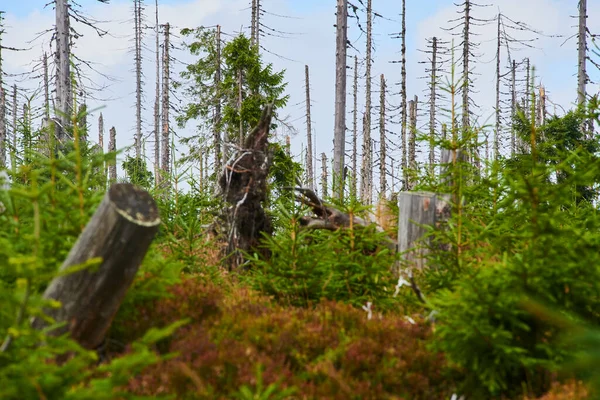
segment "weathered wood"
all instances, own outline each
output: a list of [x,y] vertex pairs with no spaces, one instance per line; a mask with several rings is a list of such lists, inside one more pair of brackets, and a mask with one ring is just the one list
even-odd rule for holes
[[442,221],[448,218],[449,214],[449,205],[446,196],[425,192],[400,192],[398,196],[399,215],[398,220],[398,251],[402,254],[409,268],[414,269],[422,269],[427,266],[427,262],[426,257],[429,252],[427,241],[423,240],[427,232],[426,226],[436,227]]
[[343,198],[344,189],[342,180],[341,179],[344,169],[346,121],[345,123],[346,111],[346,82],[347,26],[347,12],[348,0],[337,0],[336,41],[336,74],[335,93],[334,136],[333,175],[333,194],[339,198]]
[[257,247],[263,234],[272,234],[272,226],[270,218],[266,213],[262,205],[266,199],[267,193],[267,180],[272,160],[272,156],[269,150],[268,136],[273,112],[273,105],[267,105],[263,111],[261,118],[257,126],[247,136],[243,144],[228,161],[219,180],[221,192],[225,200],[230,206],[224,212],[224,218],[226,222],[227,246],[226,251],[229,268],[239,267],[243,262],[243,253]]
[[[63,307],[46,310],[48,316],[59,322],[66,322],[65,326],[52,331],[52,335],[69,332],[71,337],[86,348],[93,349],[101,344],[120,305],[159,227],[160,220],[157,206],[153,198],[145,191],[128,183],[123,184],[113,184],[60,268],[60,275],[53,280],[44,293],[45,298],[59,301]],[[98,268],[80,270],[69,274],[69,270],[95,258],[101,258]],[[32,325],[40,329],[47,325],[47,321],[37,318]]]

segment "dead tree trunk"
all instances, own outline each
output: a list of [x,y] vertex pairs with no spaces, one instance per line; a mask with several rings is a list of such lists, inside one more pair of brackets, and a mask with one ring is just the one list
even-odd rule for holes
[[243,253],[255,248],[263,234],[272,234],[272,227],[270,219],[262,207],[267,195],[267,180],[272,159],[268,146],[268,137],[272,114],[272,105],[268,105],[265,109],[257,126],[248,134],[242,147],[229,161],[220,178],[219,183],[223,197],[230,206],[226,209],[227,233],[227,262],[230,268],[235,268],[241,266],[243,262]]
[[137,160],[141,158],[142,124],[142,117],[141,113],[142,105],[142,44],[141,0],[134,0],[134,24],[135,34],[134,38],[135,42],[135,56],[134,56],[136,80],[136,122],[135,145],[135,152]]
[[[418,98],[415,94],[414,100],[409,101],[410,123],[410,134],[408,146],[408,160],[410,171],[410,176],[414,175],[417,167],[416,160],[416,151],[417,121]],[[411,177],[408,182],[408,190],[412,190],[415,184],[414,179]]]
[[464,16],[463,39],[463,54],[462,93],[462,125],[463,139],[470,128],[469,94],[470,84],[469,58],[470,60],[470,30],[471,16],[470,18],[471,5],[470,0],[465,0],[464,7]]
[[314,189],[313,183],[314,183],[313,163],[312,144],[312,134],[311,113],[310,92],[309,69],[308,65],[305,65],[305,75],[306,97],[306,112],[307,134],[307,152],[306,161],[307,181],[307,185],[310,189]]
[[48,61],[47,53],[44,52],[42,64],[43,72],[43,76],[44,98],[44,115],[46,119],[50,120],[50,105],[49,84]]
[[[109,135],[108,152],[112,153],[116,152],[116,130],[113,126],[109,131]],[[109,181],[112,183],[116,182],[117,176],[116,158],[115,161],[110,164],[108,168],[109,176]]]
[[371,204],[372,200],[372,193],[370,189],[372,184],[373,167],[371,147],[371,119],[372,115],[371,90],[371,76],[372,54],[372,0],[367,0],[367,7],[366,48],[366,54],[365,61],[366,65],[365,88],[365,106],[363,140],[363,149],[364,153],[363,162],[363,174],[362,178],[363,182],[363,195],[362,199],[365,204]]
[[514,126],[514,121],[515,121],[517,101],[516,96],[516,61],[514,60],[512,61],[511,76],[511,157],[515,155],[516,149],[516,132]]
[[587,34],[587,0],[579,0],[579,13],[578,46],[578,105],[584,104],[586,99],[586,86],[588,79],[586,69],[587,47],[587,42],[586,38]]
[[220,91],[221,79],[221,26],[217,24],[216,33],[216,40],[215,47],[216,45],[215,86],[216,95],[215,102],[215,117],[213,126],[214,132],[215,162],[215,173],[220,173],[221,169],[221,134],[220,130],[221,126],[221,95]]
[[355,54],[354,61],[354,71],[353,94],[353,125],[352,148],[352,171],[351,188],[350,186],[351,194],[351,198],[356,200],[357,192],[357,140],[358,128],[357,124],[358,108],[357,104],[358,94],[358,58]]
[[65,142],[66,134],[66,130],[70,124],[70,117],[72,113],[72,106],[73,102],[72,97],[71,79],[70,62],[71,62],[69,10],[68,0],[56,0],[55,4],[56,8],[56,33],[55,31],[56,43],[55,60],[57,83],[56,105],[58,113],[57,117],[61,126],[56,129],[59,143]]
[[252,0],[251,9],[251,32],[250,39],[251,37],[251,42],[254,46],[256,43],[256,23],[257,9],[256,11],[257,4],[257,0]]
[[6,107],[5,98],[5,92],[1,84],[0,86],[0,169],[6,168],[6,143],[7,135],[6,122],[6,118],[5,105]]
[[325,153],[322,153],[321,158],[322,165],[321,186],[322,197],[327,197],[328,195],[328,187],[327,182],[328,184],[327,163],[327,157]]
[[531,93],[530,80],[530,72],[531,74],[530,62],[529,58],[525,58],[526,72],[526,82],[525,91],[524,106],[524,110],[523,110],[528,121],[530,121],[533,116],[531,115],[530,108]]
[[386,112],[385,100],[386,84],[384,74],[381,74],[380,79],[380,85],[381,89],[380,94],[380,119],[379,123],[380,131],[380,198],[386,198],[387,187],[386,162],[386,142],[385,119],[385,110]]
[[17,95],[17,87],[14,83],[12,94],[12,137],[11,160],[11,164],[13,171],[16,171],[18,151],[17,142],[18,131],[17,126],[18,117],[17,112],[18,108]]
[[98,125],[99,133],[98,140],[98,144],[102,152],[103,152],[104,148],[104,126],[103,115],[101,112],[98,119]]
[[437,78],[437,52],[438,48],[437,43],[437,38],[433,36],[432,43],[431,74],[430,89],[430,109],[429,115],[430,119],[429,124],[429,163],[430,173],[433,177],[433,171],[435,163],[435,138],[436,116],[436,100]]
[[499,160],[500,127],[501,123],[500,92],[501,72],[500,67],[501,45],[501,14],[499,13],[497,17],[497,36],[496,69],[496,87],[495,110],[496,117],[495,121],[494,144],[494,160]]
[[[101,345],[116,313],[158,229],[160,222],[158,209],[155,202],[147,192],[130,184],[113,184],[60,268],[60,275],[51,282],[44,294],[44,298],[60,301],[62,307],[45,310],[47,314],[57,322],[66,322],[63,327],[51,331],[52,334],[59,335],[69,332],[71,337],[86,349],[93,349]],[[99,259],[97,268],[68,273],[72,269],[86,263],[95,264],[94,259]],[[33,322],[34,327],[41,328],[48,326],[46,322],[39,318]]]
[[156,33],[155,41],[156,63],[155,101],[154,104],[154,164],[155,186],[158,187],[160,180],[160,105],[160,55],[159,32],[160,28],[158,14],[158,0],[155,0],[155,27]]
[[169,54],[169,44],[170,26],[168,22],[164,26],[163,65],[163,77],[162,100],[162,161],[161,168],[164,175],[163,177],[166,181],[166,188],[170,187],[170,135],[169,112],[170,102],[169,98],[170,90],[170,76],[169,67],[170,63]]
[[336,73],[335,96],[334,152],[333,175],[333,191],[340,199],[343,198],[344,185],[341,180],[344,168],[345,146],[345,135],[346,125],[345,121],[346,107],[346,76],[347,30],[347,0],[337,0],[336,44]]
[[400,106],[401,118],[401,143],[402,149],[401,166],[403,183],[402,184],[402,190],[407,190],[408,186],[408,174],[407,151],[407,112],[406,73],[406,0],[402,0],[401,44],[401,102]]
[[[417,193],[407,192],[400,192],[398,196],[399,215],[398,220],[398,252],[402,254],[404,259],[404,267],[410,270],[415,269],[422,269],[427,266],[428,243],[423,240],[428,231],[427,226],[435,227],[440,222],[444,220],[449,216],[450,208],[446,199],[435,194],[422,192]],[[410,272],[408,276],[412,276]]]

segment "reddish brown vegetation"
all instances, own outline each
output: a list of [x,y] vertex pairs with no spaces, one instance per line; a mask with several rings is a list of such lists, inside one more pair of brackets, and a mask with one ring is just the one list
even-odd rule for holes
[[178,319],[190,318],[191,322],[177,332],[169,342],[159,346],[163,352],[177,352],[178,356],[151,368],[130,382],[130,391],[139,394],[175,394],[177,398],[229,398],[242,385],[254,386],[256,382],[256,365],[262,364],[264,385],[279,382],[281,388],[297,387],[298,398],[360,399],[434,399],[449,398],[453,392],[452,370],[448,368],[442,355],[426,350],[426,342],[431,330],[426,324],[411,325],[401,316],[392,315],[368,320],[364,312],[335,302],[324,302],[312,310],[278,306],[248,290],[237,288],[228,293],[212,284],[207,284],[197,279],[188,279],[172,288],[173,297],[162,299],[139,311],[139,317],[130,327],[130,335],[140,334],[150,326],[163,325]]

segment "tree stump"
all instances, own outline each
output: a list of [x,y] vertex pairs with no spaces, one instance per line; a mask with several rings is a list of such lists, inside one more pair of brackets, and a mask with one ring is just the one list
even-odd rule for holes
[[425,226],[436,227],[449,217],[450,209],[446,196],[425,192],[402,192],[398,194],[399,213],[398,222],[398,250],[402,255],[410,268],[424,269],[427,265],[426,257],[429,252],[429,243],[422,241],[428,230]]
[[[46,310],[47,315],[57,322],[66,322],[65,326],[52,331],[51,334],[60,335],[68,331],[73,339],[87,349],[94,349],[101,344],[120,305],[137,272],[142,261],[159,227],[160,221],[158,209],[154,200],[145,190],[126,183],[124,184],[113,184],[60,268],[60,275],[53,280],[44,293],[44,298],[60,301],[62,307],[54,309]],[[68,273],[69,270],[96,258],[100,259],[99,266]],[[38,317],[33,323],[33,327],[40,328],[47,326],[47,322]]]

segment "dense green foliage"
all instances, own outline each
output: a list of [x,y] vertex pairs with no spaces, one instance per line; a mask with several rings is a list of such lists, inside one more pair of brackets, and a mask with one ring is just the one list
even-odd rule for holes
[[[448,243],[452,251],[434,251],[431,262],[436,267],[424,272],[423,280],[434,295],[431,302],[438,314],[435,347],[445,352],[449,359],[467,370],[462,391],[478,398],[487,398],[501,394],[516,395],[520,393],[541,394],[550,387],[553,372],[576,355],[578,346],[563,341],[560,327],[531,311],[532,301],[596,324],[600,323],[600,256],[596,250],[600,244],[600,220],[595,203],[600,174],[600,159],[597,155],[598,141],[583,134],[581,128],[590,115],[582,110],[549,119],[546,125],[538,128],[522,116],[514,125],[528,150],[512,159],[500,160],[491,166],[489,176],[474,180],[465,188],[460,213],[457,205],[445,231],[437,233],[436,243]],[[466,176],[452,189],[457,192],[470,177]]]

